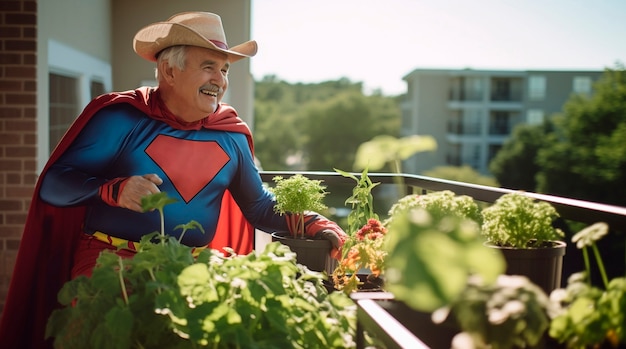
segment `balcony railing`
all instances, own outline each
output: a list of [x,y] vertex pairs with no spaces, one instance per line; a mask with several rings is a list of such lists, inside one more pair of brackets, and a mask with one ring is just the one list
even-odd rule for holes
[[[375,183],[396,185],[401,182],[407,193],[422,193],[433,191],[449,190],[459,195],[467,195],[473,197],[477,202],[494,203],[500,196],[515,190],[473,184],[410,174],[380,173],[368,173],[369,178]],[[551,203],[557,210],[563,219],[590,224],[601,221],[606,222],[613,229],[622,231],[626,229],[626,207],[617,206],[557,196],[528,192],[524,194],[537,199]],[[264,182],[271,182],[274,176],[290,177],[295,174],[301,174],[311,179],[323,180],[325,185],[343,185],[354,186],[354,179],[347,178],[336,172],[312,171],[261,171],[261,176]],[[361,173],[352,173],[359,178]]]

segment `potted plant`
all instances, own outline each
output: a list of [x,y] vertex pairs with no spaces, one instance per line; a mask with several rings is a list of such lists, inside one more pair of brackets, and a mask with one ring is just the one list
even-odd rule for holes
[[[178,240],[156,232],[141,239],[139,252],[131,259],[123,259],[111,252],[102,252],[91,278],[82,276],[66,283],[59,294],[59,300],[65,307],[54,311],[48,322],[47,337],[55,337],[55,345],[64,348],[269,348],[283,347],[296,348],[320,347],[339,348],[352,347],[355,318],[353,303],[342,293],[328,294],[322,284],[323,274],[309,270],[295,263],[295,255],[289,248],[276,242],[268,244],[263,252],[257,254],[225,256],[217,250],[204,249],[194,258],[191,248],[180,244]],[[183,230],[194,228],[192,224],[180,226]],[[144,205],[144,209],[163,209]]]
[[452,349],[475,348],[508,349],[519,348],[546,348],[546,332],[550,325],[550,315],[553,310],[553,306],[544,291],[524,276],[518,275],[499,275],[495,282],[488,283],[479,277],[473,276],[468,279],[466,286],[459,295],[452,300],[448,305],[437,310],[433,314],[434,323],[440,323],[451,318],[457,323],[462,332],[456,334],[451,343]]
[[385,221],[385,225],[389,226],[395,217],[399,216],[399,213],[408,211],[415,208],[421,208],[427,211],[429,215],[438,220],[446,216],[451,215],[471,220],[480,224],[482,218],[480,209],[476,202],[470,196],[464,195],[457,195],[453,192],[449,190],[436,191],[421,195],[417,194],[412,194],[404,196],[391,206],[389,213],[389,218]]
[[282,215],[289,213],[298,219],[295,223],[295,230],[293,236],[288,232],[278,232],[272,233],[272,239],[288,246],[296,253],[298,262],[315,271],[325,272],[330,276],[336,265],[336,260],[330,256],[332,245],[330,241],[325,239],[315,239],[305,235],[305,213],[309,211],[322,211],[328,207],[322,202],[328,193],[321,180],[312,180],[300,174],[296,174],[288,178],[280,176],[274,177],[275,186],[268,189],[275,195],[276,203],[273,210]]
[[373,301],[383,311],[398,321],[421,341],[430,347],[437,348],[449,347],[452,339],[460,330],[452,318],[437,324],[431,318],[435,310],[452,302],[466,287],[466,280],[472,275],[481,275],[486,280],[493,281],[504,269],[504,261],[500,255],[494,254],[483,246],[479,231],[480,210],[472,198],[467,196],[458,196],[450,191],[438,191],[422,195],[408,195],[398,200],[391,208],[385,224],[388,231],[383,248],[387,253],[385,260],[385,294],[356,294],[350,295],[360,308],[367,301]]
[[[467,205],[471,207],[477,204],[464,197],[456,199],[464,205],[448,205],[451,193],[434,192],[417,204],[414,196],[402,198],[393,209],[393,214],[390,218],[389,233],[384,247],[388,254],[385,263],[385,289],[393,295],[394,302],[380,300],[378,304],[389,312],[410,331],[430,347],[437,348],[449,347],[454,336],[461,331],[453,317],[436,323],[431,319],[435,311],[452,303],[466,289],[469,277],[479,277],[487,283],[492,283],[504,271],[505,265],[502,256],[484,247],[477,221],[454,213],[455,208],[447,214],[443,214],[443,207],[459,207]],[[476,212],[474,207],[468,212]]]
[[367,167],[362,172],[359,178],[348,172],[337,169],[334,170],[345,177],[352,178],[356,182],[351,196],[346,199],[345,204],[352,207],[347,217],[348,227],[347,231],[348,237],[343,247],[341,257],[331,276],[334,288],[348,294],[353,292],[366,290],[371,291],[381,290],[382,284],[381,274],[383,270],[386,253],[382,247],[387,231],[374,210],[372,190],[380,183],[374,183],[369,179]]
[[[585,271],[570,275],[566,288],[554,290],[550,296],[552,301],[560,308],[550,323],[549,336],[567,348],[626,348],[626,316],[624,312],[626,308],[626,277],[616,277],[609,280],[606,274],[600,252],[596,244],[603,236],[607,235],[609,228],[605,222],[598,222],[580,231],[572,237],[572,242],[576,244],[577,248],[582,249],[585,267]],[[591,264],[588,249],[591,249],[601,277],[601,287],[591,284]]]
[[506,273],[510,275],[525,275],[534,283],[540,286],[548,294],[553,290],[561,285],[562,263],[566,245],[563,239],[564,233],[553,225],[554,221],[559,215],[555,208],[548,202],[538,201],[520,192],[512,192],[503,195],[494,202],[494,204],[482,210],[482,220],[481,233],[486,239],[486,245],[492,248],[497,248],[503,253],[507,263]]

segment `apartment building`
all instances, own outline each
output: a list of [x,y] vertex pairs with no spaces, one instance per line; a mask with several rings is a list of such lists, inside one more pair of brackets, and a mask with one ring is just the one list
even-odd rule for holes
[[484,174],[488,174],[488,164],[509,137],[514,127],[521,124],[536,124],[560,111],[572,94],[592,94],[593,83],[602,75],[603,71],[555,71],[529,70],[525,71],[481,70],[466,69],[453,70],[417,69],[402,78],[407,82],[407,94],[402,106],[402,135],[430,135],[436,139],[438,148],[435,152],[418,154],[403,163],[403,171],[418,174],[438,166],[457,166],[468,165]]

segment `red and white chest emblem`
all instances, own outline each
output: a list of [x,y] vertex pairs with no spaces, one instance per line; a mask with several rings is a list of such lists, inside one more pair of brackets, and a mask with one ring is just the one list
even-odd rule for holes
[[158,135],[146,149],[147,154],[164,172],[185,201],[187,203],[193,199],[197,193],[209,183],[228,162],[230,158],[217,142],[213,141],[202,141],[186,140],[164,135]]

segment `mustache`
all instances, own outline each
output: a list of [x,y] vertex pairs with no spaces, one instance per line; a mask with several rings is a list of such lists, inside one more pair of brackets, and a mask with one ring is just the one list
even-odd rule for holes
[[210,92],[221,93],[223,92],[222,88],[220,88],[220,86],[213,84],[208,84],[210,85],[205,85],[201,86],[200,90],[205,90]]

